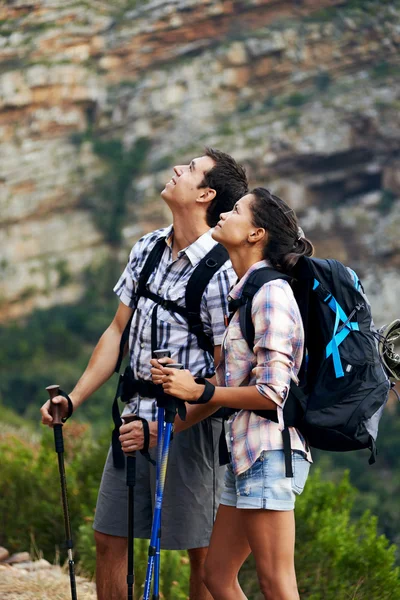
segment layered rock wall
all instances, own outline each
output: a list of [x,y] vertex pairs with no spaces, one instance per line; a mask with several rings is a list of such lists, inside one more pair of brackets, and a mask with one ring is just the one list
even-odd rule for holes
[[379,323],[396,315],[399,292],[400,156],[400,2],[287,1],[257,0],[240,1],[188,0],[110,3],[89,1],[17,0],[0,7],[0,268],[1,285],[0,320],[21,315],[35,307],[78,299],[85,285],[85,269],[108,256],[113,248],[98,219],[108,192],[110,205],[117,201],[105,182],[119,176],[119,159],[109,160],[105,143],[118,142],[127,154],[145,138],[148,142],[146,159],[125,191],[127,201],[121,261],[133,241],[144,232],[167,223],[168,215],[157,196],[169,174],[171,165],[199,154],[205,143],[229,151],[246,164],[252,184],[268,185],[294,206],[309,237],[315,241],[319,256],[334,256],[354,266],[363,277]]

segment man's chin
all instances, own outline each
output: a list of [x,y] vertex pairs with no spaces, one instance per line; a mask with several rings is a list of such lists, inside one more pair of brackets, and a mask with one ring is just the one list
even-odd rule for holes
[[168,195],[168,191],[165,186],[164,188],[161,192],[160,195],[162,199],[166,201],[167,199],[168,201],[169,193]]

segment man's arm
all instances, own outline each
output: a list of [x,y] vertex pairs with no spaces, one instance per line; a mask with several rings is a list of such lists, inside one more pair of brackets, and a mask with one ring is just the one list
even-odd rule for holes
[[[114,371],[118,356],[121,337],[126,326],[133,313],[133,309],[120,302],[119,306],[113,320],[99,340],[94,350],[87,367],[72,392],[69,394],[75,410],[91,395],[105,383],[110,378]],[[49,411],[50,407],[50,401],[48,401],[41,407],[42,423],[51,426],[53,419]],[[62,416],[66,416],[68,407],[66,399],[61,396],[57,396],[52,402],[61,404],[61,408]]]

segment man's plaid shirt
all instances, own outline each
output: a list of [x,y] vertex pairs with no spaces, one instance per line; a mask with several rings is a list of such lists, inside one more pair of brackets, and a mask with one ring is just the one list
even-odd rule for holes
[[[238,311],[233,315],[222,343],[221,361],[217,369],[217,385],[231,387],[255,385],[260,394],[274,401],[277,405],[279,424],[264,418],[248,410],[240,410],[230,419],[227,440],[231,453],[232,466],[236,475],[243,473],[251,467],[263,451],[283,449],[282,431],[283,427],[283,407],[289,391],[291,380],[298,382],[297,376],[303,358],[304,334],[301,316],[290,285],[284,279],[278,279],[263,285],[254,296],[252,304],[252,317],[255,329],[254,352],[251,351],[241,331]],[[266,261],[260,261],[253,265],[229,293],[230,299],[235,300],[241,296],[241,291],[250,274],[261,267],[270,266]],[[311,462],[311,457],[301,434],[294,428],[289,428],[292,448],[304,453],[307,459]]]
[[[185,293],[187,282],[200,261],[212,248],[216,243],[211,236],[211,230],[205,233],[192,244],[179,252],[176,259],[172,260],[172,246],[173,228],[172,226],[147,234],[136,243],[131,252],[128,263],[114,289],[121,302],[135,310],[133,316],[129,340],[130,363],[135,379],[151,380],[150,366],[151,352],[151,316],[155,303],[150,299],[143,297],[137,299],[137,285],[141,271],[150,252],[158,240],[163,237],[166,239],[166,247],[159,264],[150,276],[147,284],[150,291],[181,306],[185,306]],[[203,377],[214,372],[214,362],[212,357],[198,347],[197,338],[188,331],[187,321],[180,315],[158,306],[157,319],[158,349],[171,349],[171,356],[175,361],[183,364],[194,376]],[[220,345],[225,330],[224,316],[228,314],[227,297],[231,286],[237,278],[228,260],[211,279],[202,297],[200,313],[205,332],[211,339],[215,346]],[[125,414],[133,412],[148,420],[154,421],[157,417],[157,408],[155,400],[136,395],[124,410]]]

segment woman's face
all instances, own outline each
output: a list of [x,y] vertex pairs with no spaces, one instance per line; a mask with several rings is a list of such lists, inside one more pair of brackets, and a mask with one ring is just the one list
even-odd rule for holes
[[212,237],[226,247],[237,247],[245,244],[248,240],[249,236],[257,229],[252,222],[252,215],[251,204],[253,201],[253,194],[248,194],[239,200],[231,211],[220,215],[220,219],[213,231]]

